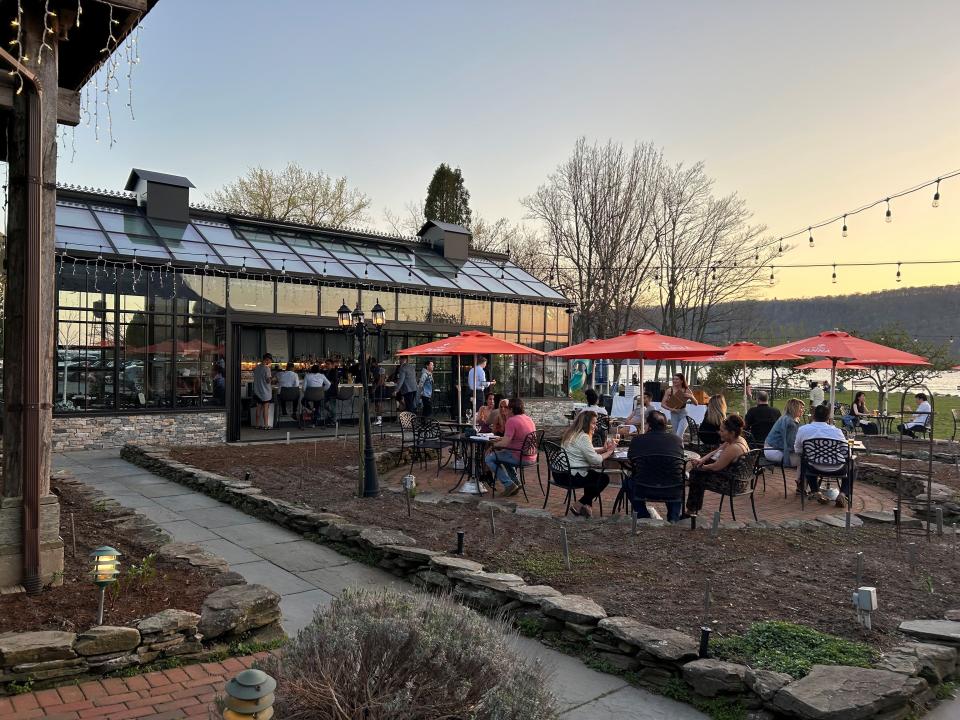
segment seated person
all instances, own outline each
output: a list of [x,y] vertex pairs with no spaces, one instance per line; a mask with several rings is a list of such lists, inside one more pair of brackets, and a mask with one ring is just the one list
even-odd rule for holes
[[914,433],[919,428],[927,427],[932,409],[925,393],[918,393],[914,396],[918,402],[918,405],[911,420],[906,423],[902,423],[897,426],[900,433],[912,437],[916,437]]
[[642,395],[642,404],[635,406],[632,412],[618,429],[618,434],[625,435],[629,435],[637,433],[643,417],[655,409],[652,404],[652,395],[645,390]]
[[495,415],[496,411],[495,402],[495,397],[493,393],[488,393],[485,398],[484,405],[477,409],[477,416],[478,430],[483,433],[488,433],[492,432],[491,418]]
[[755,442],[762,443],[773,426],[780,417],[780,411],[770,405],[768,392],[760,391],[756,394],[757,404],[749,409],[744,418],[747,431],[751,433]]
[[571,508],[572,513],[589,518],[592,514],[591,507],[594,499],[599,496],[609,483],[609,478],[601,469],[604,461],[614,452],[617,442],[611,439],[601,448],[594,448],[593,437],[597,429],[598,417],[591,409],[580,412],[562,436],[561,445],[567,452],[571,472],[584,486],[582,495],[578,502],[579,506]]
[[608,415],[607,409],[599,404],[599,394],[592,388],[588,388],[585,392],[585,398],[587,402],[587,406],[581,409],[579,412],[591,411],[598,415]]
[[[810,439],[823,438],[837,440],[842,443],[842,449],[838,444],[838,454],[833,462],[809,466],[805,478],[800,478],[798,484],[806,481],[812,495],[820,502],[825,504],[829,501],[819,490],[820,481],[816,474],[817,469],[836,470],[844,464],[849,454],[849,447],[841,429],[835,426],[831,421],[832,412],[830,406],[821,404],[813,408],[812,422],[800,427],[797,432],[794,445],[794,452],[801,456],[803,449],[803,442]],[[847,507],[850,488],[850,478],[844,478],[841,484],[840,493],[836,500],[836,507]]]
[[722,394],[716,394],[711,397],[708,403],[703,422],[701,424],[698,429],[698,433],[701,443],[707,447],[715,447],[719,445],[721,441],[720,433],[719,431],[727,412],[727,406],[725,398]]
[[796,398],[792,398],[786,402],[784,414],[776,422],[764,440],[764,458],[771,462],[781,464],[785,467],[798,467],[800,458],[793,450],[800,419],[804,413],[805,407],[803,402]]
[[504,435],[493,442],[493,450],[485,456],[485,461],[494,477],[494,482],[499,478],[504,488],[503,497],[510,497],[520,491],[516,470],[521,464],[533,464],[536,460],[536,453],[526,457],[520,457],[524,442],[527,436],[536,430],[533,420],[524,413],[524,404],[521,398],[511,398],[506,405],[499,413],[504,420]]
[[[631,442],[628,452],[628,458],[631,462],[640,457],[652,455],[667,455],[684,458],[683,444],[680,437],[668,431],[666,416],[661,412],[654,409],[649,412],[646,417],[646,431],[636,436]],[[680,500],[666,500],[668,522],[675,522],[680,519],[682,510],[682,494]],[[638,518],[649,518],[650,514],[645,502],[633,505]],[[647,490],[649,500],[658,500],[653,490]]]
[[733,414],[722,420],[719,428],[720,446],[711,454],[701,459],[692,461],[687,498],[687,513],[692,516],[696,516],[702,508],[704,494],[707,484],[713,485],[718,481],[727,481],[736,469],[737,461],[749,451],[749,447],[743,436],[744,422],[740,415]]
[[877,424],[865,419],[870,415],[865,404],[865,393],[862,391],[858,391],[855,396],[854,400],[850,407],[848,413],[842,417],[843,425],[851,431],[855,431],[856,427],[860,427],[865,434],[873,435],[878,433],[879,429]]
[[505,425],[507,417],[504,412],[508,405],[508,399],[504,398],[499,403],[497,408],[490,413],[489,419],[490,431],[496,435],[503,436],[505,432]]
[[[300,388],[300,379],[295,370],[295,366],[293,362],[287,362],[285,369],[277,374],[277,384],[279,388]],[[280,406],[281,414],[292,415],[296,408],[296,403],[292,402],[288,410],[288,401],[280,399]]]
[[[304,375],[303,384],[304,394],[308,389],[317,388],[325,392],[330,388],[330,382],[326,375],[323,373],[319,364],[313,364]],[[313,414],[313,424],[317,426],[322,407],[325,403],[322,401],[317,401],[304,399],[303,403],[305,407],[311,409]]]

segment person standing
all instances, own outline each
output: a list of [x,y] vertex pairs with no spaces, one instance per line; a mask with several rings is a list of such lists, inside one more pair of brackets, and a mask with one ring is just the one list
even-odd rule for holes
[[375,418],[373,425],[378,426],[382,425],[382,403],[385,393],[385,371],[380,365],[378,360],[374,357],[370,356],[367,361],[367,380],[369,388],[369,396],[374,404],[375,412]]
[[255,427],[259,429],[269,429],[269,407],[273,400],[272,378],[271,367],[273,360],[272,356],[268,353],[263,356],[261,363],[255,367],[253,374],[253,387],[256,404],[254,418]]
[[414,412],[414,409],[418,386],[413,366],[409,363],[409,358],[404,356],[400,360],[400,364],[397,370],[397,392],[402,399],[405,411]]
[[678,373],[673,376],[671,386],[667,390],[661,402],[661,406],[669,411],[674,433],[682,438],[687,426],[687,403],[696,405],[697,401],[693,394],[690,390],[683,375]]
[[487,381],[485,370],[487,363],[487,357],[479,357],[477,365],[468,372],[468,386],[475,399],[473,407],[477,408],[482,405],[486,389],[496,384],[495,380]]
[[421,403],[421,416],[428,419],[432,414],[432,397],[434,389],[434,380],[433,376],[434,362],[430,360],[423,366],[418,386],[418,393]]
[[815,407],[824,403],[825,399],[825,394],[823,389],[817,382],[813,381],[810,384],[810,391],[809,395],[810,407],[811,414]]

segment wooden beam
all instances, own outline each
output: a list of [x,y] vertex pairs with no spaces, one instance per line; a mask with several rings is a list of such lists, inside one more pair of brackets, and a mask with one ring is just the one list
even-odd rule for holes
[[113,5],[116,8],[142,13],[146,13],[149,9],[148,0],[109,0],[109,4]]
[[[58,88],[57,123],[69,126],[77,126],[80,121],[80,93],[66,88]],[[0,72],[0,109],[12,109],[18,82],[16,76],[10,76],[5,72]]]

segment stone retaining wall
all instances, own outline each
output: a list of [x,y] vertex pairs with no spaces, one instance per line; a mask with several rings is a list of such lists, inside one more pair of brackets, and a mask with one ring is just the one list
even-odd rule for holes
[[573,409],[575,403],[572,399],[564,398],[531,398],[524,399],[525,413],[529,415],[538,428],[555,426],[560,427],[566,427],[570,421],[564,416]]
[[222,410],[217,411],[170,414],[160,413],[137,415],[107,416],[54,416],[53,421],[52,443],[54,452],[122,447],[125,443],[133,441],[152,442],[186,445],[202,445],[224,442],[226,429],[226,413]]
[[869,669],[839,666],[816,666],[802,680],[729,662],[698,658],[697,640],[678,631],[658,628],[628,617],[608,617],[604,609],[587,596],[564,595],[550,586],[529,585],[517,574],[485,572],[481,563],[416,546],[416,540],[396,530],[359,525],[337,514],[318,512],[267,496],[250,482],[240,481],[175,462],[164,448],[127,445],[121,456],[155,473],[198,490],[251,514],[271,520],[304,535],[308,539],[361,552],[382,568],[426,590],[446,592],[483,612],[507,614],[520,629],[559,633],[569,646],[594,654],[612,668],[631,673],[634,681],[655,691],[682,680],[696,696],[706,698],[725,697],[738,700],[757,720],[776,717],[833,720],[848,718],[902,718],[934,698],[933,685],[957,676],[960,623],[948,620],[904,623],[900,629],[913,639],[884,656],[881,668]]

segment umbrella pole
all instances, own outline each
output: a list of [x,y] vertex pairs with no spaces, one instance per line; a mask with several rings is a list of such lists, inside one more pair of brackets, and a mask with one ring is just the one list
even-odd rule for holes
[[744,360],[743,367],[744,376],[743,395],[744,415],[746,415],[748,408],[748,403],[747,386],[748,382],[747,377],[747,364]]
[[835,404],[835,393],[836,373],[837,359],[832,357],[831,362],[831,377],[830,398],[830,402],[831,422]]
[[[643,383],[643,373],[644,369],[643,356],[640,356],[638,373],[640,385],[639,390],[641,394],[641,406],[643,407],[643,397],[642,395],[644,386]],[[641,434],[645,433],[645,418],[646,412],[644,408],[641,412],[640,431]]]
[[460,355],[456,355],[456,370],[455,383],[457,390],[457,403],[456,414],[455,416],[458,423],[462,421],[463,417],[462,398],[462,389],[461,368]]
[[772,407],[774,405],[775,395],[775,364],[771,364],[771,378],[770,399],[770,403]]
[[[472,417],[472,421],[475,431],[477,428],[477,423],[476,414],[477,410],[476,405],[476,397],[478,384],[477,373],[477,355],[474,354],[473,359],[474,387],[471,391]],[[469,390],[469,383],[468,388]]]

